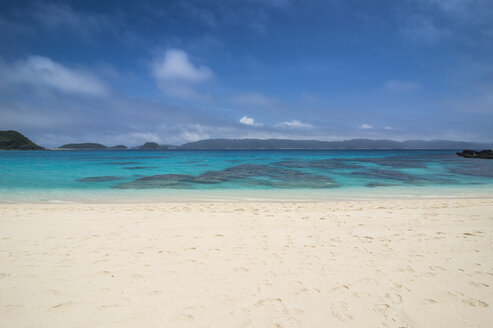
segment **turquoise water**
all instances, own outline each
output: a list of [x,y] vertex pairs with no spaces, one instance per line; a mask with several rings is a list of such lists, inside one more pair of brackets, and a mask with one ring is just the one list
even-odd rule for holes
[[456,156],[453,150],[273,150],[177,151],[44,151],[0,152],[0,202],[112,201],[125,200],[154,201],[207,199],[263,199],[268,200],[283,199],[306,200],[333,198],[353,198],[427,196],[493,196],[493,160],[467,159]]

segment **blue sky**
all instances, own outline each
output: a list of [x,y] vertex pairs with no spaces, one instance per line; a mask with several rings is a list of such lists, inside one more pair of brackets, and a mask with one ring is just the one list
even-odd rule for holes
[[119,144],[136,145],[148,141],[170,144],[179,144],[206,138],[282,138],[336,140],[353,138],[426,139],[442,139],[492,142],[493,133],[493,2],[489,0],[393,0],[386,1],[342,0],[313,1],[309,0],[151,1],[3,1],[0,5],[0,129],[17,129],[43,146],[55,146],[70,142],[99,142],[109,145]]

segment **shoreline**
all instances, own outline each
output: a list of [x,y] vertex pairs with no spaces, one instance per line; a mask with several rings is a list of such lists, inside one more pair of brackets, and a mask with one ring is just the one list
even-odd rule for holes
[[451,186],[445,185],[423,186],[393,186],[376,188],[360,187],[353,187],[326,189],[210,189],[206,190],[194,189],[134,189],[130,190],[108,189],[0,189],[0,204],[41,204],[68,203],[97,204],[101,203],[116,204],[126,203],[130,204],[149,203],[204,203],[241,202],[246,203],[253,202],[272,203],[287,202],[323,202],[353,200],[384,200],[417,199],[452,199],[493,198],[493,185],[486,184],[484,185],[455,185]]
[[0,206],[33,205],[126,205],[158,205],[185,204],[278,204],[318,204],[343,202],[362,202],[397,201],[420,201],[455,200],[493,200],[493,196],[486,195],[480,196],[475,195],[465,196],[461,195],[455,196],[436,195],[428,196],[410,196],[402,195],[398,196],[364,198],[360,197],[348,198],[342,198],[306,199],[272,199],[266,198],[244,199],[236,198],[226,199],[214,198],[182,199],[156,200],[144,201],[140,199],[129,200],[131,199],[118,200],[114,199],[110,200],[90,201],[53,200],[35,202],[29,201],[24,202],[22,201],[0,202]]

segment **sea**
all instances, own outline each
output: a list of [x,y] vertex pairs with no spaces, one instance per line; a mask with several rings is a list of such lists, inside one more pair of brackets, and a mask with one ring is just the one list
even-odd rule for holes
[[103,151],[68,151],[0,151],[0,203],[85,203],[233,201],[319,201],[335,199],[423,198],[434,197],[493,197],[493,160],[463,158],[456,155],[457,150],[186,150],[144,151],[139,150]]

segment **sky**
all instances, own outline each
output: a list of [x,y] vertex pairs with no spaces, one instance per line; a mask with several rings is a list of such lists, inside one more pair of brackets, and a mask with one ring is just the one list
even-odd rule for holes
[[17,130],[43,146],[52,147],[72,142],[97,142],[109,145],[124,144],[132,147],[149,141],[176,145],[207,138],[275,138],[337,140],[360,138],[406,140],[411,139],[438,139],[493,142],[493,0],[273,0],[89,1],[21,1],[1,0],[0,5],[0,130]]

